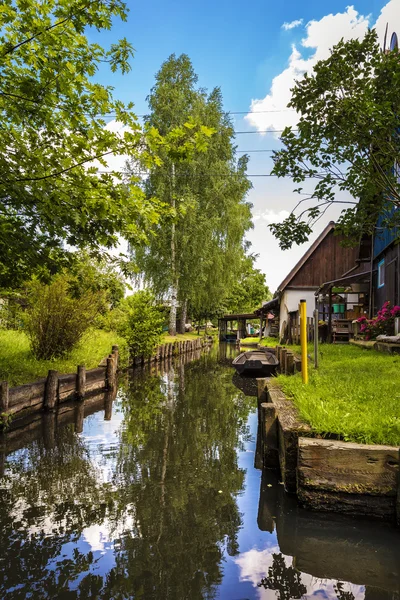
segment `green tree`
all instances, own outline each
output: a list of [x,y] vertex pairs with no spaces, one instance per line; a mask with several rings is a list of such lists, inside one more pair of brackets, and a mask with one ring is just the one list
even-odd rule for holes
[[254,263],[255,257],[251,255],[244,257],[242,264],[242,268],[238,279],[231,291],[226,303],[226,311],[230,313],[241,313],[252,312],[257,308],[261,306],[262,302],[271,299],[272,295],[266,283],[266,278],[264,273],[254,267]]
[[150,238],[147,247],[134,248],[134,257],[140,270],[151,283],[157,295],[169,299],[171,304],[169,333],[176,334],[176,306],[178,300],[182,308],[181,323],[185,323],[187,306],[193,311],[204,310],[204,301],[214,311],[216,299],[220,299],[235,277],[237,266],[244,254],[244,234],[251,226],[251,205],[244,200],[250,184],[246,177],[247,157],[236,160],[232,124],[222,107],[222,98],[219,89],[214,90],[208,95],[204,90],[196,88],[197,78],[187,55],[176,56],[172,55],[162,66],[156,77],[156,82],[148,98],[151,113],[147,118],[147,124],[157,129],[161,135],[167,135],[176,128],[181,128],[190,120],[201,124],[213,133],[203,151],[191,156],[191,160],[177,163],[171,156],[164,158],[162,165],[151,167],[145,188],[147,198],[156,196],[171,207],[171,213],[160,221],[155,227],[155,235]]
[[122,313],[122,318],[119,327],[119,332],[126,338],[131,354],[135,357],[143,355],[150,356],[160,339],[163,321],[163,316],[159,308],[155,303],[153,295],[149,290],[140,290],[131,296],[127,297],[118,310]]
[[[85,34],[89,29],[109,30],[115,17],[126,21],[127,7],[121,0],[106,2],[99,0],[46,0],[40,3],[33,0],[6,0],[2,3],[0,17],[0,286],[14,285],[30,276],[33,269],[45,263],[54,270],[64,258],[66,245],[91,248],[98,251],[116,246],[119,240],[118,234],[132,240],[145,239],[146,225],[158,218],[159,205],[145,197],[135,177],[123,182],[120,173],[107,173],[107,156],[119,154],[136,154],[142,142],[142,135],[131,105],[125,106],[119,101],[113,99],[111,86],[103,86],[93,81],[96,71],[107,64],[112,73],[120,69],[124,73],[130,70],[129,61],[133,53],[132,45],[123,39],[104,50],[98,43],[90,43]],[[106,127],[105,114],[112,112],[124,131],[115,132]]]
[[400,196],[400,135],[398,123],[400,100],[398,89],[400,78],[400,64],[398,50],[381,52],[375,31],[371,30],[360,40],[342,41],[334,47],[329,58],[317,63],[312,74],[307,75],[295,84],[289,105],[299,113],[298,132],[289,127],[284,130],[281,139],[285,148],[274,153],[274,167],[272,173],[282,177],[290,176],[299,187],[295,190],[302,197],[289,217],[283,223],[270,225],[283,250],[295,243],[302,243],[307,240],[313,226],[333,204],[344,205],[336,230],[356,240],[364,233],[370,234],[375,231],[378,215],[384,215],[382,226],[396,224],[399,216]]
[[71,264],[65,272],[69,279],[69,288],[72,295],[77,298],[81,297],[88,292],[103,292],[107,307],[112,309],[119,305],[124,296],[127,285],[123,275],[118,269],[116,265],[105,257],[99,258],[90,256],[88,252],[82,252],[73,254]]

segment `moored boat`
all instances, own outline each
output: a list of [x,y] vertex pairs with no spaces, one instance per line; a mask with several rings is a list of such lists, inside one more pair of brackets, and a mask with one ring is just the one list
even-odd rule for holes
[[274,375],[279,364],[279,362],[275,354],[267,350],[261,349],[247,351],[242,353],[233,360],[232,365],[240,375],[252,377],[264,377]]

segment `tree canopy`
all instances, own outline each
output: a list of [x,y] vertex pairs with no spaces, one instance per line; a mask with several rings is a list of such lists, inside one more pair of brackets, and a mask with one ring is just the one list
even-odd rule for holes
[[183,323],[187,305],[194,314],[206,310],[209,315],[214,313],[216,303],[220,304],[233,282],[245,251],[244,233],[251,227],[251,206],[245,199],[250,184],[246,176],[247,157],[236,160],[232,124],[227,114],[223,111],[221,94],[218,88],[209,93],[196,87],[197,79],[189,58],[185,55],[172,55],[162,66],[156,77],[156,82],[148,98],[150,113],[146,120],[147,126],[155,127],[163,137],[191,120],[212,132],[207,145],[187,160],[178,162],[172,156],[164,157],[161,165],[152,165],[145,186],[145,193],[148,198],[156,196],[171,208],[154,228],[155,235],[150,238],[147,246],[133,248],[134,257],[141,271],[160,297],[169,297],[171,303],[170,333],[174,331],[176,302],[179,301],[183,309]]
[[[91,30],[109,30],[115,18],[126,20],[127,8],[121,0],[46,0],[40,3],[33,0],[4,0],[0,13],[0,268],[0,285],[6,286],[28,276],[37,265],[47,264],[54,267],[61,260],[67,246],[88,247],[95,251],[117,245],[120,235],[136,241],[145,237],[147,223],[157,220],[159,205],[145,197],[136,177],[123,182],[120,174],[108,172],[107,156],[137,152],[142,141],[142,135],[131,105],[125,106],[119,101],[113,99],[111,86],[103,86],[92,79],[100,67],[129,72],[133,48],[126,39],[113,43],[107,49],[89,41],[85,34]],[[105,116],[111,112],[124,129],[118,133],[107,128]]]
[[360,40],[341,41],[333,49],[329,58],[317,63],[313,71],[295,84],[289,105],[301,115],[296,129],[287,127],[280,138],[286,148],[274,153],[274,167],[272,173],[282,177],[290,176],[299,187],[294,190],[301,196],[297,205],[286,221],[269,226],[284,249],[307,240],[314,225],[332,205],[339,204],[343,206],[336,230],[356,241],[364,233],[380,232],[376,230],[377,218],[381,217],[380,226],[391,226],[397,223],[400,203],[400,140],[398,118],[400,111],[400,97],[398,92],[400,80],[400,62],[397,48],[391,51],[381,52],[375,30],[371,30]]
[[272,295],[266,283],[266,275],[254,267],[255,256],[250,255],[243,258],[242,268],[241,272],[226,301],[226,312],[231,314],[240,313],[249,313],[260,307],[263,301],[267,301],[271,299]]

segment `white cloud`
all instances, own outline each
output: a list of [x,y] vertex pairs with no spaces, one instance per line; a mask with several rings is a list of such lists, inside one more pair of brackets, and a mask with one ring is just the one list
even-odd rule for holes
[[[273,79],[269,93],[262,99],[252,100],[250,110],[254,112],[250,113],[245,117],[248,123],[260,131],[267,129],[273,129],[278,132],[287,126],[295,126],[298,119],[297,113],[286,109],[291,97],[291,90],[295,81],[301,79],[306,72],[311,73],[317,61],[327,58],[332,47],[342,39],[346,41],[352,38],[362,38],[368,29],[370,17],[359,14],[353,7],[349,6],[344,13],[330,14],[325,16],[321,19],[308,22],[306,28],[306,36],[302,39],[300,49],[293,44],[287,67]],[[302,54],[302,49],[313,50],[312,54],[307,58]],[[284,111],[259,114],[254,113],[260,111]],[[391,0],[390,4],[399,4],[397,0]]]
[[302,25],[303,21],[303,19],[296,19],[298,20],[294,20],[291,22],[285,22],[282,24],[282,28],[287,31]]
[[282,222],[290,215],[289,211],[285,210],[275,211],[271,209],[268,209],[258,214],[256,213],[253,217],[253,221],[257,221],[262,220],[266,221],[268,225],[269,224],[278,222]]
[[[277,596],[275,590],[258,587],[262,579],[268,576],[269,569],[273,564],[273,554],[279,554],[279,550],[278,545],[261,550],[254,548],[239,555],[234,561],[239,566],[239,581],[250,582],[255,589],[259,600],[275,600]],[[337,596],[335,588],[336,581],[328,578],[318,578],[303,572],[300,573],[301,582],[307,589],[306,594],[301,597],[329,600],[337,600]],[[343,590],[356,600],[364,600],[365,596],[365,586],[342,582]],[[293,564],[293,557],[282,555],[288,568]]]

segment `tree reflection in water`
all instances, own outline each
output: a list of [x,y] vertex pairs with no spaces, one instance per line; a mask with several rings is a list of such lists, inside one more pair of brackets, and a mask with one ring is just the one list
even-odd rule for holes
[[[7,475],[0,483],[0,566],[1,572],[0,597],[12,600],[62,598],[147,599],[211,599],[222,579],[222,560],[224,546],[232,556],[238,551],[237,536],[241,520],[235,497],[243,489],[244,473],[237,465],[237,450],[249,434],[245,423],[255,400],[245,396],[231,384],[232,372],[208,359],[179,367],[167,375],[135,375],[121,392],[120,408],[124,418],[116,440],[108,446],[99,444],[89,451],[84,437],[77,436],[69,425],[59,430],[53,448],[46,449],[42,441],[34,442],[14,456]],[[100,528],[109,544],[104,546],[105,559],[100,552],[89,551],[83,532],[92,526]],[[108,479],[104,477],[104,466],[112,473]]]
[[258,586],[267,589],[273,590],[278,592],[277,599],[282,600],[301,599],[307,592],[307,588],[301,581],[301,573],[292,566],[286,566],[285,557],[280,553],[274,553],[272,566],[268,570],[268,576],[262,579]]

